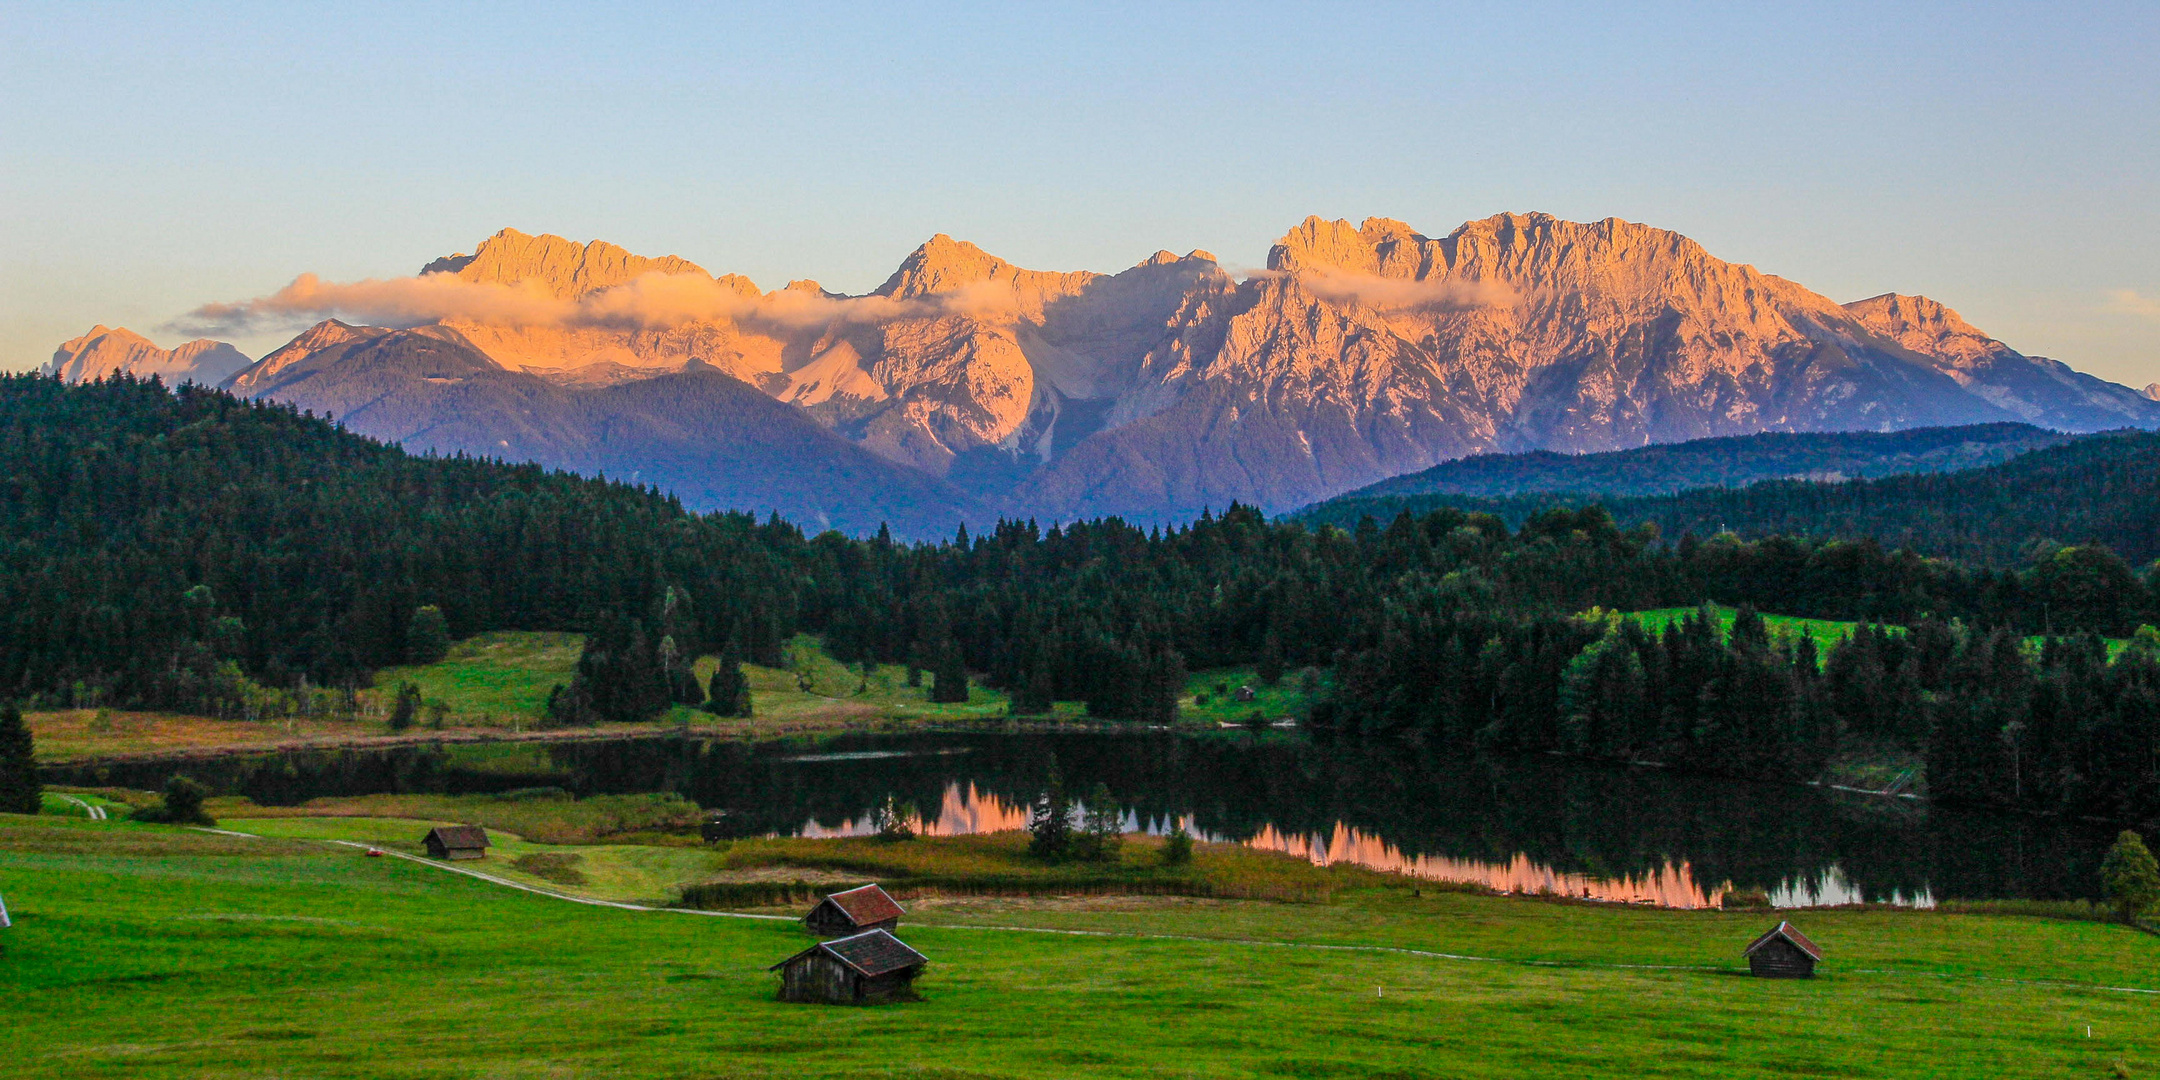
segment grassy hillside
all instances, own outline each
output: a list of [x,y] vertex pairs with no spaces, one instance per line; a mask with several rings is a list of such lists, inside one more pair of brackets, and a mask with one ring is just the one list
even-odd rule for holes
[[[1830,955],[1817,980],[1781,983],[1737,977],[1739,947],[1768,923],[1766,916],[1557,904],[1375,886],[1325,905],[1159,898],[917,901],[902,933],[932,959],[918,1004],[865,1010],[783,1005],[764,967],[809,944],[796,922],[587,907],[317,841],[241,839],[137,825],[0,817],[0,876],[18,926],[1,934],[0,992],[10,1000],[8,1073],[28,1077],[641,1075],[646,1076],[1424,1076],[2144,1075],[2160,1068],[2160,1038],[2148,996],[2103,988],[2152,986],[2160,939],[2102,923],[1883,911],[1822,911],[1798,919]],[[1085,935],[1012,932],[1027,928],[1091,931]]]

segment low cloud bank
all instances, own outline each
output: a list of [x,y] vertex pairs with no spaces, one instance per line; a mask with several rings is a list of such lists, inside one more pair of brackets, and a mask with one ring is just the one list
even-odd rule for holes
[[1403,279],[1329,269],[1306,269],[1294,271],[1255,271],[1251,276],[1265,278],[1294,277],[1299,285],[1320,298],[1339,303],[1359,303],[1382,311],[1459,311],[1488,307],[1508,307],[1517,303],[1520,295],[1505,282],[1443,279]]
[[173,324],[189,333],[224,335],[292,328],[330,317],[373,326],[411,327],[440,322],[461,322],[500,326],[591,326],[662,330],[693,323],[735,322],[787,330],[945,316],[992,318],[1017,312],[1020,299],[1008,284],[988,281],[938,295],[902,300],[881,296],[835,297],[793,288],[760,295],[703,275],[652,273],[578,299],[559,298],[534,281],[514,285],[470,281],[445,272],[414,277],[337,283],[306,273],[275,293],[242,301],[202,305]]

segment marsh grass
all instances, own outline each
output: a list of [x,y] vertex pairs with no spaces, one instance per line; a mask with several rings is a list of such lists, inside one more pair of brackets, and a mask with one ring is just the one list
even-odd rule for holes
[[531,852],[517,856],[511,860],[511,866],[525,873],[550,882],[574,887],[586,885],[589,880],[586,874],[577,868],[577,864],[582,861],[582,856],[576,853],[562,852]]
[[833,890],[830,885],[777,880],[731,881],[731,872],[788,868],[854,875],[862,883],[877,882],[898,896],[1173,895],[1326,904],[1339,890],[1408,884],[1405,879],[1352,866],[1320,867],[1302,859],[1231,844],[1196,844],[1192,861],[1175,867],[1164,863],[1161,838],[1128,834],[1114,862],[1047,862],[1029,853],[1026,833],[1006,832],[888,842],[873,837],[830,839],[775,838],[735,841],[719,858],[721,873],[712,880],[686,885],[680,901],[687,907],[720,908],[792,903]]
[[2121,922],[2119,917],[2109,906],[2083,899],[2051,900],[2011,899],[1990,900],[1944,900],[1937,903],[1936,910],[1949,914],[1979,914],[2021,916],[2052,919],[2099,922]]

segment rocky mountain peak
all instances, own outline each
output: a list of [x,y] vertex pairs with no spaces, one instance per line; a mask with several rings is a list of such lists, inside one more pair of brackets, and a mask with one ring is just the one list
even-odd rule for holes
[[199,338],[166,351],[144,337],[123,327],[98,326],[58,347],[42,373],[73,383],[126,374],[144,378],[155,375],[171,386],[190,381],[206,385],[217,384],[251,362],[228,343]]
[[1945,305],[1923,296],[1911,296],[1889,293],[1844,305],[1844,310],[1860,324],[1914,352],[1962,366],[1982,362],[2008,351],[2008,347],[1978,330]]
[[999,321],[1014,319],[1041,321],[1045,304],[1055,299],[1077,294],[1100,275],[1088,271],[1060,272],[1027,270],[988,253],[972,243],[955,239],[941,232],[914,250],[873,294],[903,300],[960,293],[957,313]]
[[647,273],[708,275],[702,267],[675,256],[639,257],[616,245],[597,240],[581,244],[550,234],[531,236],[506,227],[482,242],[471,255],[452,255],[430,262],[421,272],[448,272],[470,281],[512,285],[535,281],[559,298],[575,299],[628,282]]
[[2146,386],[2142,392],[2146,397],[2160,403],[2160,382],[2156,382]]
[[1373,242],[1346,220],[1325,221],[1317,216],[1310,216],[1282,238],[1270,249],[1267,264],[1269,270],[1288,273],[1304,270],[1333,271],[1372,275],[1378,273],[1379,265]]

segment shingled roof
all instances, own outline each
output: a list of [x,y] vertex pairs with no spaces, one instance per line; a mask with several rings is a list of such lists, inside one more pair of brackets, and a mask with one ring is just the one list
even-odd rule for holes
[[878,884],[870,884],[853,889],[828,895],[826,899],[838,907],[858,926],[869,925],[891,919],[896,919],[906,913]]
[[1816,945],[1787,922],[1782,921],[1749,944],[1743,951],[1743,955],[1750,955],[1773,939],[1781,937],[1800,949],[1817,962],[1822,961],[1822,953]]
[[469,825],[436,826],[428,835],[437,840],[447,848],[483,848],[491,846],[485,832],[481,827]]
[[888,933],[879,929],[815,945],[772,966],[769,970],[778,970],[804,957],[822,951],[868,979],[927,964],[927,958]]

